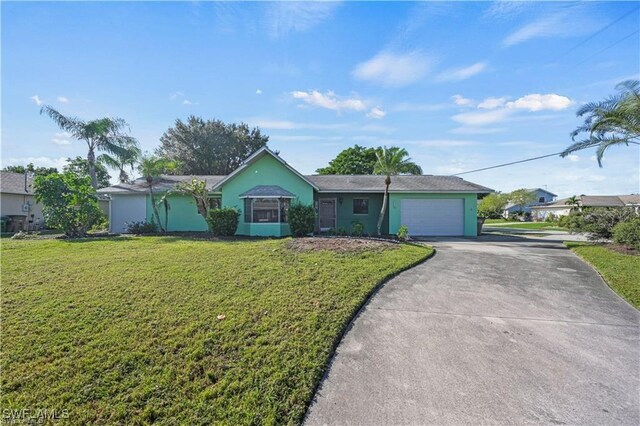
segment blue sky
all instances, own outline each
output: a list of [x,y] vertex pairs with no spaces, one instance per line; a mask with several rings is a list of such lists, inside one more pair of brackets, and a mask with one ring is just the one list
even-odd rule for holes
[[[427,174],[449,174],[560,151],[572,142],[568,134],[580,123],[574,113],[581,104],[613,94],[615,83],[640,75],[639,10],[635,2],[563,3],[487,2],[439,3],[213,3],[193,2],[171,3],[14,3],[2,2],[2,165],[33,163],[60,166],[66,157],[87,154],[83,143],[71,140],[47,118],[38,114],[40,104],[50,104],[65,113],[88,119],[114,115],[126,119],[145,150],[153,151],[163,133],[177,118],[186,119],[190,114],[258,125],[270,138],[270,148],[280,150],[282,157],[303,173],[312,173],[348,146],[402,145]],[[590,150],[565,159],[553,158],[468,175],[464,178],[505,192],[522,187],[545,187],[559,195],[628,193],[639,192],[639,150],[637,146],[612,148],[599,169]]]

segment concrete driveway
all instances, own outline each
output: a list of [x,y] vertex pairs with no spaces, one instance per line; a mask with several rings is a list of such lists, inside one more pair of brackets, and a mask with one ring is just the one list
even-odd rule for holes
[[437,250],[435,257],[390,281],[375,295],[354,322],[341,343],[305,420],[307,425],[340,424],[378,425],[469,424],[640,424],[640,313],[611,291],[595,271],[556,241],[492,236],[471,240],[440,240],[433,243]]

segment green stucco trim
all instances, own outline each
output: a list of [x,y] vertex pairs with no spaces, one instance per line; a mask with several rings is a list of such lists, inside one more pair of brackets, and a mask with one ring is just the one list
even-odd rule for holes
[[400,226],[402,226],[401,219],[401,205],[400,200],[405,199],[449,199],[456,198],[464,200],[464,236],[473,237],[477,237],[477,194],[473,193],[406,193],[391,193],[389,199],[389,230],[391,234],[397,233]]
[[[208,231],[208,226],[204,218],[199,214],[194,200],[192,196],[188,195],[174,194],[176,195],[168,195],[167,200],[169,205],[168,214],[167,231]],[[157,222],[154,216],[153,209],[149,195],[147,195],[147,221],[152,221]],[[161,203],[158,208],[163,227],[165,220],[165,208]],[[161,199],[162,194],[158,194],[155,198],[157,203]]]

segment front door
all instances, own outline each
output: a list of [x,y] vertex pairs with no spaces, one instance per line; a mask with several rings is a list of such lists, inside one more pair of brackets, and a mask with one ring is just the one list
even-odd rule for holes
[[321,230],[327,230],[336,227],[336,199],[319,199],[319,225]]

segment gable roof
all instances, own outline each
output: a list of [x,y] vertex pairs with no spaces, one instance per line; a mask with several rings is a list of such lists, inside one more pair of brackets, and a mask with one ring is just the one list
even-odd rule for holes
[[258,185],[241,194],[240,193],[240,198],[295,198],[296,195],[288,191],[277,185]]
[[220,189],[226,182],[234,178],[238,174],[257,161],[265,155],[270,155],[277,160],[289,170],[316,190],[320,189],[319,188],[287,163],[278,155],[273,152],[266,146],[264,146],[249,157],[235,170],[215,185],[213,189],[216,190]]
[[555,194],[545,189],[541,188],[526,188],[527,191],[531,192],[535,192],[539,191],[547,193],[555,197],[557,197],[557,194]]
[[[400,175],[392,177],[389,192],[451,192],[474,193],[487,193],[494,192],[492,189],[467,181],[459,177],[453,176],[419,175]],[[380,175],[310,175],[306,177],[319,187],[319,192],[374,192],[379,193],[384,191],[384,176]]]
[[0,177],[0,192],[5,193],[25,195],[33,195],[33,175],[28,172],[27,174],[2,171]]
[[[594,196],[586,195],[582,195],[578,197],[580,206],[585,207],[619,207],[640,205],[640,194],[630,194],[628,195],[598,195]],[[558,208],[568,208],[572,207],[566,204],[569,198],[565,198],[531,207],[533,209]]]

